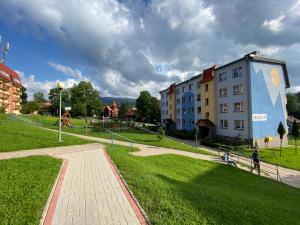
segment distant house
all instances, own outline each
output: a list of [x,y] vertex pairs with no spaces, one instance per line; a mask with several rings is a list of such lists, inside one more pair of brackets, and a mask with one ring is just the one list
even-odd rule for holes
[[289,134],[291,134],[292,130],[292,128],[294,120],[295,120],[299,127],[300,127],[300,120],[292,116],[288,116],[287,119],[288,133]]
[[119,112],[117,105],[115,101],[113,101],[111,106],[106,106],[104,109],[104,115],[108,117],[114,118],[118,117],[118,110]]

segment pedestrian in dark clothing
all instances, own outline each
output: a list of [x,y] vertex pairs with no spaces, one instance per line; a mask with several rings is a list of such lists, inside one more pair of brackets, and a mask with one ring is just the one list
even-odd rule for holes
[[255,149],[253,153],[251,159],[252,157],[253,164],[254,166],[255,167],[251,168],[251,172],[256,169],[258,170],[258,174],[260,175],[260,157],[257,149]]

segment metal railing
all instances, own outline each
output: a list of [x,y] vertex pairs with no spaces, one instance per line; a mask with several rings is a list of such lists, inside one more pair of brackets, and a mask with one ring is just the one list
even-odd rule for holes
[[[218,153],[221,158],[220,152],[225,152],[223,153],[230,151],[230,155],[232,159],[240,164],[243,164],[249,167],[251,172],[253,171],[253,160],[249,158],[246,157],[246,156],[233,153],[232,153],[231,149],[227,149],[223,147],[219,147],[218,149]],[[265,165],[264,166],[262,162],[260,164],[260,170],[259,172],[265,173],[271,177],[271,175],[275,176],[277,181],[280,182],[282,182],[282,180],[280,175],[279,170],[277,165],[274,165],[274,167],[269,166]]]
[[128,138],[124,136],[113,132],[108,130],[105,131],[110,134],[111,134],[111,143],[113,146],[114,142],[114,136],[120,137],[121,138],[125,140],[130,143],[131,153],[132,155],[133,149],[133,143],[135,143],[133,140]]
[[42,127],[42,124],[28,119],[16,114],[11,114],[10,116],[11,118],[20,120],[24,122],[35,126],[39,126]]

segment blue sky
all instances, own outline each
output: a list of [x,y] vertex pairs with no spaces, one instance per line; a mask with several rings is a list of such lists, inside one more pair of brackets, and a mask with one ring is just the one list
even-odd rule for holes
[[122,1],[110,0],[70,1],[48,0],[0,0],[1,4],[0,25],[0,34],[2,38],[2,44],[10,42],[11,48],[8,54],[6,64],[20,73],[24,84],[28,88],[29,96],[38,91],[46,93],[55,85],[58,80],[63,80],[68,88],[81,80],[90,80],[103,96],[130,97],[137,97],[141,90],[148,90],[155,95],[169,84],[199,73],[204,69],[214,64],[220,65],[236,59],[253,50],[259,50],[266,56],[286,60],[293,91],[300,91],[299,61],[300,55],[300,0],[265,1],[255,0],[251,1],[243,0],[222,1],[212,0],[158,0],[136,1],[130,0]]

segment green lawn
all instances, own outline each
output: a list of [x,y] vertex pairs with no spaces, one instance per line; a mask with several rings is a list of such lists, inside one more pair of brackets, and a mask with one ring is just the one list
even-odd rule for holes
[[300,190],[274,181],[266,178],[257,176],[247,172],[228,166],[180,156],[172,155],[166,155],[146,157],[141,157],[133,156],[128,154],[129,148],[108,145],[108,152],[112,159],[119,169],[122,175],[148,215],[152,224],[170,225],[183,224],[191,225],[194,224],[220,224],[227,225],[280,224],[284,225],[291,224],[295,225],[300,223]]
[[[177,149],[187,151],[200,153],[207,154],[212,154],[204,150],[198,149],[196,151],[195,147],[173,140],[166,138],[160,141],[158,139],[156,134],[151,133],[147,132],[137,129],[131,129],[124,131],[113,131],[132,140],[137,143],[155,146]],[[54,125],[57,120],[57,117],[50,116],[34,115],[26,115],[27,118],[38,122],[49,128],[58,128]],[[63,130],[65,132],[80,134],[86,134],[86,131],[84,125],[85,124],[83,119],[75,119],[71,118],[71,123],[75,126],[72,128],[64,127]],[[97,137],[111,139],[111,134],[105,132],[95,131],[89,126],[87,130],[87,135]],[[125,139],[114,135],[114,139],[122,141],[126,141]]]
[[0,161],[0,178],[0,225],[6,225],[10,224],[15,225],[34,224],[38,225],[43,211],[48,198],[60,169],[62,161],[48,156],[36,156],[34,157],[29,157],[17,159],[3,160]]
[[30,149],[50,147],[61,146],[82,144],[91,143],[91,141],[84,140],[76,137],[72,137],[67,135],[63,135],[63,142],[57,142],[58,134],[54,132],[44,130],[27,124],[23,122],[9,117],[5,115],[0,115],[0,135],[1,139],[0,144],[0,152],[1,152]]

